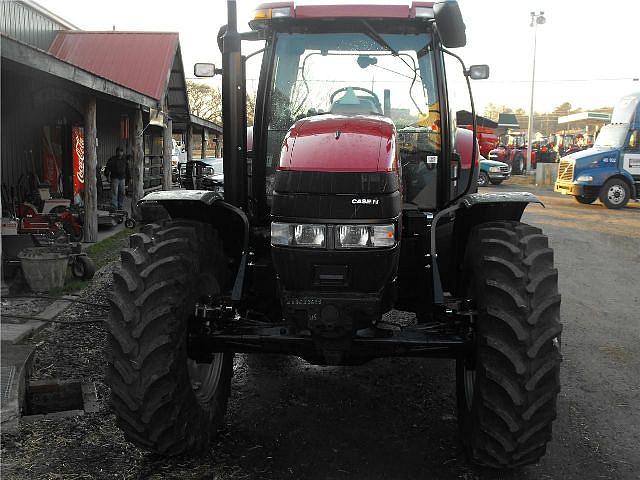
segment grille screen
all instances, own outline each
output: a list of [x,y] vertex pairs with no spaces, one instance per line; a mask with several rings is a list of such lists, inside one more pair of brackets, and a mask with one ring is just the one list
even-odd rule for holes
[[573,161],[569,160],[561,160],[559,164],[558,173],[558,180],[562,180],[571,181],[573,180],[574,169],[574,165]]

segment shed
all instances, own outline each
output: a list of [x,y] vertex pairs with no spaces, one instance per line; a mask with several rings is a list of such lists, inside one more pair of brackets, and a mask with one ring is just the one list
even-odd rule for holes
[[207,133],[220,144],[221,126],[190,114],[178,34],[174,32],[84,32],[30,0],[1,1],[2,69],[2,181],[9,186],[14,185],[30,171],[49,180],[53,190],[75,201],[85,201],[85,241],[95,241],[97,233],[96,217],[98,198],[94,181],[84,182],[84,178],[98,178],[100,168],[115,151],[115,146],[123,146],[130,155],[132,206],[147,191],[158,188],[172,189],[172,135],[174,131],[184,136],[188,157],[192,156],[192,133],[200,134],[203,143]]

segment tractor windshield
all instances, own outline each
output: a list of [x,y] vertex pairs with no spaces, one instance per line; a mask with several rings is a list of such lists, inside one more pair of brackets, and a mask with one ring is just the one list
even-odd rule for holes
[[282,141],[287,131],[295,121],[305,117],[328,114],[357,114],[386,116],[392,120],[401,135],[403,129],[420,133],[420,139],[408,147],[438,155],[440,148],[440,119],[430,34],[381,34],[378,39],[366,32],[319,34],[305,33],[278,33],[276,37],[267,129],[267,195],[271,193],[269,179],[276,167]]

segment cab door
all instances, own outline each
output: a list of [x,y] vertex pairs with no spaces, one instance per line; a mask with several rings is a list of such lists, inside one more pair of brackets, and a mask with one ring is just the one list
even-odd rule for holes
[[635,129],[630,132],[628,141],[623,152],[622,164],[622,168],[628,172],[633,177],[636,182],[640,181],[640,129]]

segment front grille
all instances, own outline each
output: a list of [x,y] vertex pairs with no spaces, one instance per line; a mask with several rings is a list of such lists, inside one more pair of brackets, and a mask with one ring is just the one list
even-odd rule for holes
[[510,169],[510,167],[508,166],[500,166],[500,169],[501,173],[509,173]]
[[565,181],[572,181],[574,173],[574,162],[571,160],[561,160],[559,164],[558,171],[558,175],[557,179]]

